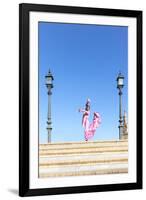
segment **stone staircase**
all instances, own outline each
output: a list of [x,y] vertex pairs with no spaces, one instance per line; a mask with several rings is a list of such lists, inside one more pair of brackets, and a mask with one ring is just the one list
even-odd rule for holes
[[96,175],[103,174],[124,173],[128,173],[128,140],[110,140],[112,141],[78,142],[59,143],[43,144],[39,144],[39,177],[41,178],[50,177],[71,176]]

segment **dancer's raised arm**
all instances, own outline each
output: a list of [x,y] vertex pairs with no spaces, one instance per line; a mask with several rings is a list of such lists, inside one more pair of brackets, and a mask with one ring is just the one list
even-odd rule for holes
[[81,109],[79,109],[78,112],[83,112],[83,113],[87,110]]

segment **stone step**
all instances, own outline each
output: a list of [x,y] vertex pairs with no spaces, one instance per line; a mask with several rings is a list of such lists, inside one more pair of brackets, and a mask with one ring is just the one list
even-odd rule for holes
[[84,156],[86,157],[91,156],[89,157],[94,156],[104,156],[108,155],[106,156],[110,155],[108,156],[112,155],[114,156],[118,155],[127,154],[128,156],[128,151],[122,151],[124,152],[120,151],[122,152],[118,151],[114,151],[116,152],[93,152],[92,154],[87,152],[81,154],[81,155],[77,153],[78,154],[73,153],[75,154],[65,154],[51,155],[47,156],[49,155],[39,155],[39,159],[47,159],[45,158],[50,159],[63,159],[64,157],[69,158],[72,156],[72,158],[77,157],[81,157],[79,156],[84,157]]
[[128,158],[108,158],[106,159],[102,158],[100,159],[88,159],[84,160],[86,159],[82,160],[84,159],[78,160],[71,160],[65,161],[67,160],[59,161],[44,162],[40,162],[39,165],[41,167],[53,167],[70,165],[74,166],[72,165],[77,165],[75,166],[82,164],[88,164],[92,165],[90,164],[101,163],[126,163],[128,162]]
[[128,153],[121,154],[119,153],[114,154],[112,153],[108,153],[104,154],[100,154],[80,155],[71,156],[69,155],[63,156],[47,157],[40,157],[39,162],[40,166],[49,165],[57,164],[58,162],[58,165],[64,163],[73,163],[90,162],[108,162],[115,162],[119,160],[128,160]]
[[86,171],[82,171],[74,172],[76,171],[61,173],[41,173],[39,174],[39,178],[43,178],[56,177],[74,176],[83,176],[87,175],[85,176],[90,175],[100,175],[111,174],[128,173],[128,169],[127,167],[125,168],[120,168],[110,169],[102,170],[104,169],[98,170]]
[[72,166],[63,166],[47,168],[40,168],[39,171],[39,177],[48,177],[65,176],[70,176],[85,175],[89,175],[104,174],[121,173],[127,173],[128,171],[128,164],[126,163],[120,164],[122,163],[108,164],[101,164],[97,163],[99,164],[88,164]]
[[51,162],[56,161],[71,160],[69,159],[76,160],[90,159],[88,158],[93,159],[98,159],[105,158],[103,159],[112,158],[128,158],[128,153],[126,152],[122,153],[116,152],[107,152],[105,153],[100,153],[86,154],[86,153],[81,155],[79,154],[74,154],[73,156],[67,155],[69,154],[63,155],[57,155],[45,156],[47,155],[41,156],[39,158],[39,162]]
[[122,147],[126,146],[126,147],[128,146],[127,142],[124,142],[120,143],[116,142],[116,143],[92,143],[93,144],[89,143],[88,145],[88,142],[85,146],[85,144],[79,144],[61,145],[60,146],[58,145],[54,146],[56,145],[41,145],[39,149],[40,151],[53,150],[60,150],[64,149],[65,150],[72,149],[76,149],[80,148],[81,149],[93,148],[97,147],[95,148],[102,147]]
[[81,148],[86,148],[91,147],[91,148],[96,146],[96,147],[100,146],[98,147],[114,146],[112,145],[117,146],[127,146],[128,144],[127,140],[123,140],[117,141],[119,140],[112,141],[114,140],[110,141],[110,140],[108,141],[98,141],[92,142],[94,141],[82,142],[76,142],[72,143],[74,142],[60,143],[52,143],[40,144],[39,147],[40,150],[51,149],[61,149],[76,148],[80,147]]
[[69,154],[79,154],[88,153],[109,152],[123,152],[128,151],[128,147],[127,146],[123,146],[119,147],[121,146],[114,147],[116,146],[111,146],[109,147],[100,147],[86,148],[82,149],[82,148],[64,149],[54,150],[55,149],[51,150],[53,149],[45,150],[40,150],[39,153],[40,156],[45,155],[57,155],[64,154],[62,155]]

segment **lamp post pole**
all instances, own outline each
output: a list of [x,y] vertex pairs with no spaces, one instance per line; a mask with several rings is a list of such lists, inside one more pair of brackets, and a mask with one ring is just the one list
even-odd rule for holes
[[54,79],[50,71],[50,69],[48,73],[45,77],[46,79],[46,84],[48,91],[48,109],[47,124],[48,138],[48,143],[52,142],[51,141],[51,134],[52,128],[51,113],[51,97],[52,93],[51,89],[53,88],[53,81]]
[[124,85],[123,83],[124,77],[121,73],[119,73],[117,79],[117,87],[119,90],[119,127],[118,125],[119,129],[119,139],[121,139],[123,134],[123,124],[122,109],[122,89]]
[[123,124],[122,111],[122,91],[123,90],[119,89],[119,138],[120,140],[123,133]]

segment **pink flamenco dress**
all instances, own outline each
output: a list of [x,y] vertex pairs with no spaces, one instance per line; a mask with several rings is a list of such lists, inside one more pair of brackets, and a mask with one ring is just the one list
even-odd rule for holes
[[85,129],[84,132],[85,140],[87,141],[93,137],[96,131],[96,130],[99,126],[101,122],[101,118],[99,113],[98,112],[94,112],[94,115],[93,120],[91,124],[89,124],[89,120],[88,120],[90,112],[91,111],[85,111],[83,115],[82,121],[82,125]]

